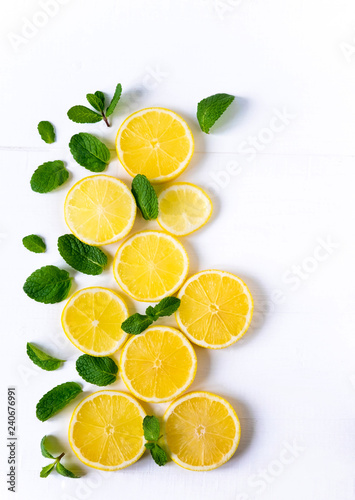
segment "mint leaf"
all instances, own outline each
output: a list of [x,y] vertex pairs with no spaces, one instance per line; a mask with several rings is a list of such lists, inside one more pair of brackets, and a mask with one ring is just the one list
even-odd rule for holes
[[100,91],[96,91],[95,94],[95,95],[99,100],[100,98],[101,104],[102,102],[101,106],[103,110],[105,106],[105,95],[104,93]]
[[210,129],[221,116],[233,101],[235,98],[234,96],[224,93],[220,93],[208,97],[202,100],[198,103],[197,112],[197,118],[202,131],[209,134]]
[[44,436],[41,441],[40,446],[42,455],[47,458],[54,459],[55,457],[49,453],[47,449],[46,450],[45,441],[47,437],[48,436]]
[[121,325],[122,330],[130,334],[140,334],[153,323],[153,320],[147,316],[137,313],[135,313],[125,320]]
[[48,371],[53,371],[57,369],[61,364],[64,361],[51,356],[46,353],[37,347],[32,343],[27,343],[27,354],[31,361],[42,369]]
[[107,264],[107,256],[100,248],[92,246],[82,242],[72,234],[67,234],[58,238],[58,249],[60,254],[67,264],[74,268],[76,270],[85,274],[92,275],[100,275]]
[[116,87],[113,97],[106,111],[106,116],[109,117],[114,111],[119,100],[121,96],[122,91],[122,87],[119,83]]
[[78,133],[71,137],[69,145],[70,150],[76,162],[93,172],[102,172],[106,167],[110,160],[110,151],[99,139],[88,133]]
[[99,114],[86,107],[81,105],[71,107],[67,113],[70,120],[76,123],[96,123],[102,120],[103,116]]
[[55,131],[53,125],[48,121],[40,121],[37,127],[40,135],[43,141],[49,144],[55,142]]
[[144,219],[147,220],[152,220],[158,218],[158,199],[155,191],[151,184],[145,175],[139,174],[134,177],[132,183],[132,187],[131,189],[137,205],[141,212]]
[[118,368],[115,362],[110,357],[96,357],[85,354],[76,359],[76,369],[79,375],[87,382],[99,386],[106,386],[115,382],[117,376]]
[[46,478],[51,473],[54,468],[56,464],[56,462],[54,462],[42,468],[41,472],[40,473],[40,477],[42,478]]
[[36,270],[28,277],[23,287],[24,292],[32,299],[45,304],[53,304],[64,300],[68,295],[71,285],[71,281],[72,279],[67,271],[62,270],[55,266],[49,265]]
[[158,418],[154,416],[147,416],[149,415],[145,416],[143,420],[143,424],[144,438],[148,441],[156,441],[159,439],[160,433],[160,424]]
[[43,253],[46,251],[46,247],[45,243],[42,238],[37,235],[32,234],[32,235],[25,236],[22,240],[22,242],[25,248],[32,252],[37,253]]
[[102,97],[99,97],[95,94],[87,94],[86,97],[91,106],[98,111],[101,112],[104,110],[104,104],[101,98]]
[[78,478],[81,476],[78,476],[66,468],[58,461],[56,464],[56,471],[63,476],[71,478]]
[[157,465],[162,466],[164,466],[168,461],[168,457],[165,451],[156,443],[154,443],[154,445],[150,450],[151,455]]
[[167,297],[163,299],[156,305],[154,307],[150,306],[146,309],[146,313],[154,322],[160,317],[165,316],[169,316],[176,312],[180,305],[181,300],[176,297]]
[[47,420],[66,406],[83,390],[80,385],[74,382],[66,382],[55,387],[48,392],[41,398],[37,404],[36,409],[36,415],[39,420],[43,422]]
[[30,183],[32,190],[39,193],[46,193],[51,191],[62,185],[69,177],[69,173],[66,169],[63,161],[57,160],[55,161],[45,162],[36,169],[31,178]]

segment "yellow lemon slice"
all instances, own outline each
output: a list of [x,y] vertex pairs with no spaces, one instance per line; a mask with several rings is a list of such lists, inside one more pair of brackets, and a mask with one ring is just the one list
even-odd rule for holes
[[133,235],[123,243],[116,253],[113,266],[115,279],[121,288],[132,297],[139,301],[155,302],[174,293],[179,289],[186,278],[189,264],[187,254],[181,243],[173,237],[160,231],[143,231]]
[[206,270],[198,273],[189,278],[182,287],[178,295],[181,300],[180,306],[176,314],[177,321],[181,329],[191,341],[201,346],[214,349],[227,347],[241,338],[247,330],[250,324],[253,312],[253,299],[245,283],[239,278],[231,273],[217,270]]
[[167,410],[164,416],[164,437],[172,460],[180,466],[193,471],[205,471],[215,469],[229,460],[235,452],[238,446],[240,437],[240,424],[237,416],[231,405],[224,399],[216,395],[206,392],[191,392],[174,401]]
[[62,313],[62,325],[65,333],[71,342],[80,350],[90,355],[97,356],[102,356],[109,355],[117,351],[121,347],[129,336],[121,329],[121,324],[128,316],[128,311],[126,305],[119,295],[108,289],[100,287],[83,288],[75,293],[68,301]]
[[110,471],[122,469],[136,462],[144,452],[143,420],[145,416],[145,412],[139,403],[131,396],[124,392],[105,390],[96,392],[82,400],[74,411],[69,426],[69,441],[73,451],[80,461],[93,468]]
[[192,133],[186,122],[177,114],[169,110],[161,108],[146,108],[131,114],[123,123],[119,129],[116,140],[116,147],[118,156],[123,166],[130,175],[144,174],[152,183],[161,183],[175,178],[186,168],[191,159],[194,148],[194,143]]
[[196,373],[197,361],[195,352],[190,343],[183,334],[174,328],[163,326],[150,327],[141,334],[130,338],[122,350],[120,361],[120,371],[122,379],[127,387],[136,397],[145,401],[158,403],[172,400],[184,392],[192,383]]
[[202,189],[195,185],[181,182],[173,184],[161,191],[158,198],[159,208],[159,215],[157,221],[162,228],[168,232],[177,236],[183,236],[191,233],[202,227],[209,219],[212,213],[212,203],[208,195]]
[[90,245],[103,245],[112,243],[126,236],[132,228],[136,213],[136,203],[130,190],[123,182],[116,178],[105,175],[95,175],[83,179],[76,183],[69,191],[66,197],[64,208],[65,220],[71,232],[80,240]]

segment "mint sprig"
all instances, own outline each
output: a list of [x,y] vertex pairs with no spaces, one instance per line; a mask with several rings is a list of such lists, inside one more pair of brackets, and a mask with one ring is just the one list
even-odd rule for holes
[[55,141],[55,131],[53,125],[48,121],[41,121],[40,123],[39,121],[37,128],[40,135],[43,141],[49,144],[54,143]]
[[96,110],[94,111],[82,105],[78,105],[71,107],[67,113],[69,118],[76,123],[95,123],[103,120],[109,128],[111,126],[107,118],[113,113],[122,94],[122,87],[120,83],[116,87],[114,94],[110,103],[105,111],[105,96],[103,92],[97,90],[94,94],[90,93],[86,95],[89,104]]
[[76,359],[76,369],[78,373],[86,382],[99,386],[106,386],[115,382],[117,377],[118,367],[114,360],[109,357],[96,357],[85,354]]
[[26,280],[23,289],[26,294],[35,301],[47,304],[53,304],[64,300],[68,295],[71,285],[71,278],[68,272],[52,265],[48,265],[34,271]]
[[181,302],[179,298],[173,297],[166,297],[160,301],[157,305],[147,307],[144,315],[137,313],[133,314],[122,323],[121,328],[127,333],[136,335],[141,333],[147,328],[155,321],[159,318],[165,316],[169,316],[176,312],[179,307]]
[[75,478],[80,478],[77,475],[63,466],[60,461],[64,457],[65,453],[61,453],[58,457],[55,457],[47,450],[46,443],[47,436],[44,436],[41,441],[40,446],[42,455],[46,458],[52,459],[56,460],[54,462],[42,468],[40,475],[41,478],[46,478],[55,468],[59,474],[66,477]]
[[107,256],[100,248],[89,245],[81,241],[72,234],[66,234],[58,238],[58,251],[67,264],[76,270],[85,274],[92,275],[100,275],[107,264]]
[[158,418],[154,416],[146,416],[143,420],[143,426],[144,438],[149,442],[145,443],[145,448],[150,451],[152,457],[157,464],[157,465],[162,466],[166,464],[168,460],[168,457],[164,449],[157,443],[160,438],[160,424]]
[[93,172],[102,172],[107,166],[110,160],[110,152],[106,145],[94,136],[88,133],[80,133],[73,135],[69,143],[69,147],[75,161],[82,166]]
[[27,354],[31,361],[42,369],[48,371],[53,371],[59,368],[64,361],[53,357],[48,354],[42,350],[32,343],[27,343],[26,348]]
[[158,199],[155,191],[153,187],[146,176],[141,174],[137,174],[132,181],[132,185],[131,189],[137,205],[141,212],[144,219],[147,220],[152,220],[158,218]]
[[41,237],[37,235],[33,234],[26,236],[22,239],[22,242],[25,248],[32,252],[37,253],[43,253],[46,251],[46,247],[45,243]]
[[66,406],[75,398],[82,392],[82,388],[78,383],[74,382],[66,382],[55,387],[46,393],[39,401],[36,406],[36,415],[39,420],[43,422],[50,418]]
[[43,163],[37,168],[33,174],[30,181],[31,189],[36,192],[41,193],[47,193],[55,189],[60,186],[69,179],[69,173],[66,169],[63,161],[56,160]]
[[202,131],[208,134],[211,128],[231,104],[235,98],[235,96],[224,93],[220,93],[208,97],[202,100],[198,103],[197,112],[197,118]]

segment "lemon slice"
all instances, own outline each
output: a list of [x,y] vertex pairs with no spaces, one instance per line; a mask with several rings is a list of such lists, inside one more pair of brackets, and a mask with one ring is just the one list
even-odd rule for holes
[[82,289],[75,293],[68,301],[62,313],[62,325],[65,333],[71,342],[80,350],[90,355],[97,356],[103,356],[111,354],[115,352],[121,347],[129,336],[121,329],[121,324],[128,316],[128,311],[126,305],[119,295],[108,289],[100,287],[91,287]]
[[169,407],[164,415],[165,437],[166,444],[172,459],[175,463],[187,469],[197,471],[205,471],[215,469],[229,460],[235,452],[238,446],[240,437],[240,424],[237,416],[231,405],[224,399],[216,395],[206,392],[191,392],[174,401]]
[[152,183],[161,183],[175,178],[186,168],[191,159],[194,148],[194,143],[192,133],[186,122],[177,114],[169,110],[161,108],[147,108],[131,114],[123,123],[118,131],[116,142],[117,154],[123,166],[130,175],[144,174]]
[[137,398],[145,401],[158,403],[172,400],[184,392],[192,383],[196,373],[197,361],[195,352],[190,343],[183,334],[174,328],[163,326],[150,327],[141,334],[130,338],[122,350],[120,361],[120,371],[122,379],[127,387]]
[[245,283],[239,278],[231,273],[215,270],[206,270],[198,273],[189,278],[179,292],[178,297],[182,300],[176,315],[177,321],[181,329],[191,341],[201,346],[214,349],[227,347],[241,338],[247,330],[250,324],[253,312],[253,299]]
[[191,233],[202,227],[209,219],[212,213],[212,203],[208,195],[202,189],[195,185],[181,182],[173,184],[166,188],[160,193],[158,198],[159,208],[159,215],[157,221],[162,228],[168,232],[177,236],[183,236]]
[[122,469],[136,462],[144,452],[143,420],[145,416],[145,412],[139,403],[131,396],[124,392],[105,390],[96,392],[82,400],[74,411],[69,426],[69,441],[72,449],[80,461],[93,468],[110,471]]
[[143,231],[133,235],[123,243],[116,253],[113,266],[115,279],[123,290],[136,300],[154,302],[173,294],[179,289],[186,278],[189,264],[187,254],[181,243],[173,237],[160,231]]
[[130,190],[123,182],[116,178],[105,175],[95,175],[83,179],[76,183],[69,191],[66,198],[64,208],[64,213],[66,222],[71,232],[82,241],[88,244],[95,245],[103,245],[112,243],[126,236],[132,228],[135,219],[136,211],[136,204],[133,196]]

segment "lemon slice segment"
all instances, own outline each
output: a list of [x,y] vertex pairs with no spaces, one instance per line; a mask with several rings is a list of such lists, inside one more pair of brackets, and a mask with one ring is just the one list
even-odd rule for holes
[[215,349],[227,347],[241,338],[247,330],[251,322],[253,311],[253,299],[247,286],[241,279],[231,273],[217,270],[206,270],[198,273],[189,278],[182,287],[178,295],[181,300],[181,304],[176,314],[177,321],[181,329],[191,341],[203,347]]
[[162,108],[146,108],[131,114],[122,124],[118,131],[116,142],[116,146],[118,157],[126,171],[132,176],[143,173],[152,183],[161,183],[175,178],[186,168],[191,159],[194,148],[194,143],[192,133],[186,122],[177,114],[172,111]]
[[240,425],[239,420],[232,406],[224,399],[214,394],[206,392],[191,392],[174,401],[167,410],[164,416],[164,435],[167,447],[174,462],[184,468],[196,471],[205,471],[214,469],[222,465],[230,459],[237,449],[240,438]]
[[69,191],[66,197],[64,208],[65,220],[71,232],[80,240],[90,245],[104,245],[112,243],[126,236],[132,228],[136,214],[136,203],[130,190],[123,182],[116,178],[105,175],[94,175],[83,179],[76,183]]
[[122,392],[105,390],[96,392],[82,400],[74,411],[69,426],[69,441],[73,451],[80,461],[93,468],[110,471],[122,469],[136,462],[144,452],[143,420],[145,416],[145,412],[139,403],[131,396]]
[[155,302],[174,293],[180,288],[187,276],[189,262],[187,254],[181,243],[173,237],[160,231],[143,231],[133,235],[123,243],[116,253],[113,266],[115,279],[121,288],[132,297],[139,301]]
[[183,334],[174,328],[163,326],[150,327],[141,334],[130,338],[122,350],[120,361],[120,373],[125,384],[135,397],[144,401],[160,403],[172,400],[184,392],[192,383],[196,374],[197,360],[193,347]]
[[62,323],[63,329],[68,338],[77,348],[86,353],[93,356],[103,356],[112,354],[118,350],[123,344],[127,340],[128,336],[121,328],[121,324],[128,316],[128,310],[126,305],[120,296],[111,290],[101,287],[92,287],[82,289],[75,293],[68,301],[62,313]]
[[177,236],[182,236],[190,234],[205,225],[211,216],[212,212],[212,203],[210,198],[202,189],[195,185],[181,182],[173,184],[161,191],[158,198],[159,208],[159,215],[157,221],[162,228],[168,232]]

